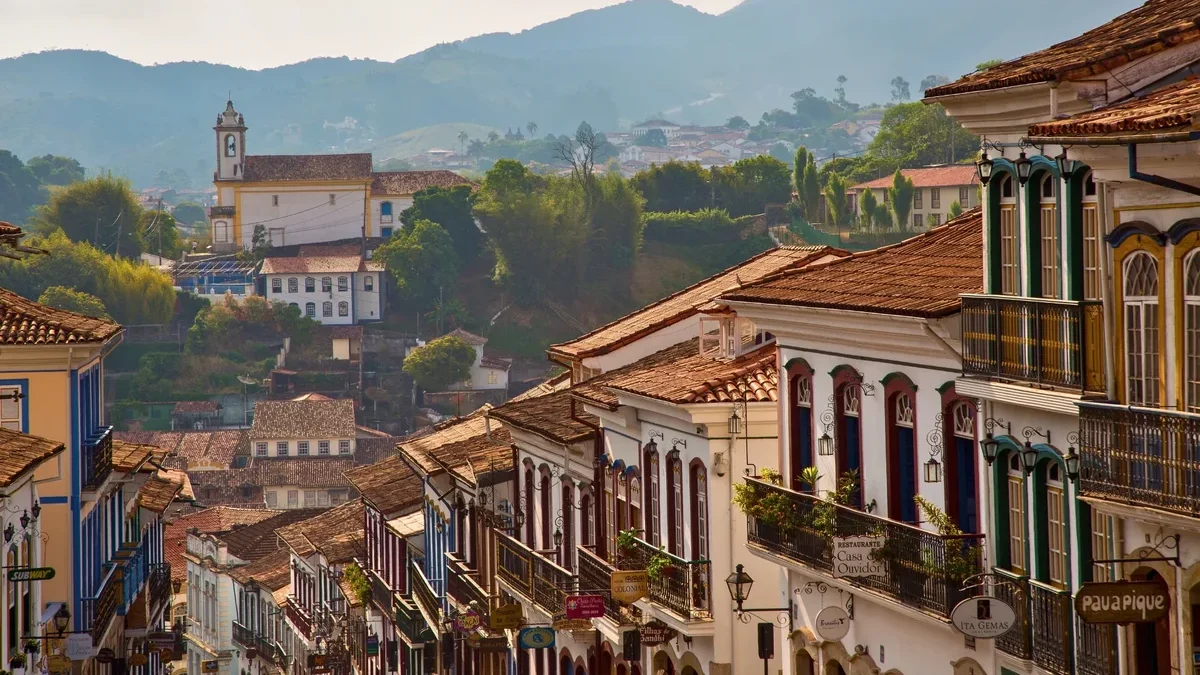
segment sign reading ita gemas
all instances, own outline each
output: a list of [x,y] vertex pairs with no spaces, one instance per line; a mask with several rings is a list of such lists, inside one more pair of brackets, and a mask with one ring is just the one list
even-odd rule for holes
[[1004,635],[1009,632],[1016,622],[1015,610],[1009,605],[998,598],[987,596],[978,596],[962,600],[952,611],[951,619],[954,626],[965,635],[979,639],[993,639]]

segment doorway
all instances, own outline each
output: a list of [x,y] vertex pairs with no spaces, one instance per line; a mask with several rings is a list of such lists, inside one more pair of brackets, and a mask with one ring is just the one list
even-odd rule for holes
[[826,663],[824,670],[825,675],[846,675],[839,662],[831,660]]
[[[1134,628],[1134,670],[1132,675],[1171,675],[1170,613],[1157,621],[1137,623]],[[1136,580],[1158,582],[1166,586],[1166,582],[1156,570],[1139,571],[1131,577]]]
[[797,654],[796,663],[796,671],[797,675],[815,675],[815,663],[811,655],[806,652],[802,651]]

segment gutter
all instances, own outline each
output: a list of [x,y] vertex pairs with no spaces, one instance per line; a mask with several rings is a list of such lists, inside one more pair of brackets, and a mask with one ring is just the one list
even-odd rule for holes
[[1200,131],[1175,131],[1150,134],[1127,134],[1071,137],[1049,136],[1030,136],[1026,138],[1027,142],[1034,145],[1074,145],[1105,146],[1126,145],[1135,146],[1139,143],[1166,143],[1187,142],[1200,140]]
[[962,355],[951,345],[934,330],[927,319],[920,319],[919,322],[922,330],[926,335],[932,339],[961,366],[962,362]]
[[[1200,195],[1200,187],[1195,186],[1171,179],[1156,175],[1143,173],[1138,171],[1137,160],[1137,143],[1130,143],[1128,150],[1129,177],[1135,180],[1178,191],[1193,195]],[[1200,139],[1200,132],[1191,132],[1196,139]]]

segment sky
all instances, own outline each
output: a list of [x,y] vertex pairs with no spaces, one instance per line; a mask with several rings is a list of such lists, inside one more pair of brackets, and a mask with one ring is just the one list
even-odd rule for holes
[[[581,11],[616,4],[614,0],[31,0],[0,0],[0,22],[5,32],[0,44],[0,59],[48,49],[87,49],[104,51],[144,64],[199,60],[256,69],[287,64],[322,56],[346,56],[391,61],[438,44],[492,32],[515,32]],[[740,0],[675,0],[705,12],[719,13],[737,4]]]

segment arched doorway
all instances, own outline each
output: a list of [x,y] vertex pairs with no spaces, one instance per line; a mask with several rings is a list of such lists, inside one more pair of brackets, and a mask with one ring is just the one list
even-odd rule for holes
[[561,656],[559,664],[559,671],[560,675],[573,675],[572,663],[569,654],[563,653]]
[[[1157,621],[1138,623],[1134,627],[1134,669],[1132,675],[1170,675],[1171,669],[1170,614]],[[1136,580],[1157,582],[1167,586],[1166,582],[1156,570],[1138,570],[1131,577]]]
[[674,664],[669,655],[664,651],[659,651],[654,656],[652,661],[653,667],[653,671],[655,675],[676,675]]
[[832,660],[825,663],[824,675],[846,675],[846,674],[839,662]]
[[696,671],[693,667],[689,666],[685,666],[682,671],[682,675],[697,675]]
[[796,657],[796,675],[815,675],[815,671],[816,665],[811,655],[805,651],[799,651]]
[[599,658],[598,671],[599,675],[612,675],[613,671],[613,667],[612,654],[605,649],[600,652]]

